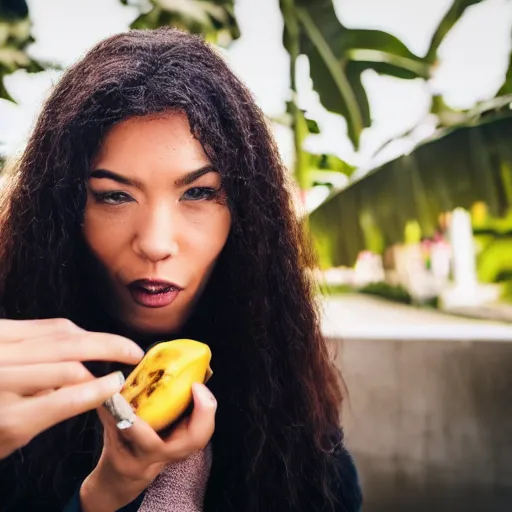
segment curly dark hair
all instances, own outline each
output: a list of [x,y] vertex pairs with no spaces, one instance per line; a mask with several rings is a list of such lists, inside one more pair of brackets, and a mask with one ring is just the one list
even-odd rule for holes
[[[85,275],[81,226],[86,200],[86,185],[91,163],[103,137],[114,124],[134,116],[142,116],[174,109],[185,112],[194,134],[221,175],[232,216],[231,234],[196,311],[184,330],[212,346],[214,377],[209,381],[219,403],[213,445],[213,465],[205,503],[205,511],[333,511],[336,507],[335,480],[339,479],[333,454],[342,400],[342,383],[322,336],[311,271],[313,263],[310,245],[293,208],[287,176],[267,122],[247,89],[232,72],[222,57],[200,38],[171,28],[152,31],[131,31],[105,39],[66,72],[46,102],[31,137],[10,178],[0,214],[0,303],[7,317],[15,319],[65,317],[88,329],[114,329],[92,299]],[[57,506],[69,498],[79,480],[92,469],[100,440],[84,434],[98,426],[93,413],[66,422],[41,436],[3,465],[2,478],[14,475],[18,492],[33,492]]]

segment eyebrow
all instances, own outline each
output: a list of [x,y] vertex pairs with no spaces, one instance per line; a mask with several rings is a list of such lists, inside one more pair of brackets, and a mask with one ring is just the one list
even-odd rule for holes
[[210,164],[208,164],[194,171],[190,172],[179,178],[175,180],[174,185],[178,188],[186,186],[191,184],[202,176],[211,172],[217,172],[215,168]]
[[104,179],[108,179],[124,185],[126,185],[141,189],[143,187],[141,182],[135,179],[129,178],[108,170],[104,169],[97,169],[92,171],[90,175],[91,178]]
[[[143,188],[142,183],[138,180],[126,177],[112,171],[105,169],[97,169],[91,172],[90,177],[98,179],[108,179],[124,185],[130,186],[141,189]],[[190,185],[204,175],[213,172],[217,172],[211,164],[208,164],[198,169],[190,172],[175,180],[174,185],[178,188]]]

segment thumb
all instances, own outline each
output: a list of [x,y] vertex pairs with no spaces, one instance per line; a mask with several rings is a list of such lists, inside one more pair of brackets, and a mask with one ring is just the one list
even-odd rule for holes
[[208,442],[213,434],[215,426],[215,414],[217,407],[217,401],[211,392],[204,384],[194,383],[192,387],[194,406],[188,425],[188,434],[193,444],[199,447],[204,447]]
[[209,410],[207,411],[215,410],[217,406],[217,402],[214,396],[211,392],[206,385],[199,383],[192,383],[192,391],[194,403],[194,409],[199,408]]

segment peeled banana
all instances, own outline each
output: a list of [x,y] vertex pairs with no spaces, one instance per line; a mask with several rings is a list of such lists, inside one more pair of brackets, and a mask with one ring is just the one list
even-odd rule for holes
[[120,394],[127,400],[137,415],[157,431],[162,430],[170,425],[180,417],[192,403],[192,383],[205,383],[212,374],[210,366],[211,352],[207,345],[197,341],[188,339],[180,339],[159,343],[152,347],[128,377]]

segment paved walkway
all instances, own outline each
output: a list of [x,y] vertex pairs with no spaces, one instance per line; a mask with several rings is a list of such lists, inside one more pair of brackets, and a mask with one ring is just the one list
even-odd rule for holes
[[323,300],[323,329],[325,334],[330,337],[370,339],[423,340],[427,339],[481,341],[512,341],[512,325],[502,322],[465,318],[447,314],[433,310],[427,310],[400,304],[361,294],[347,294]]

